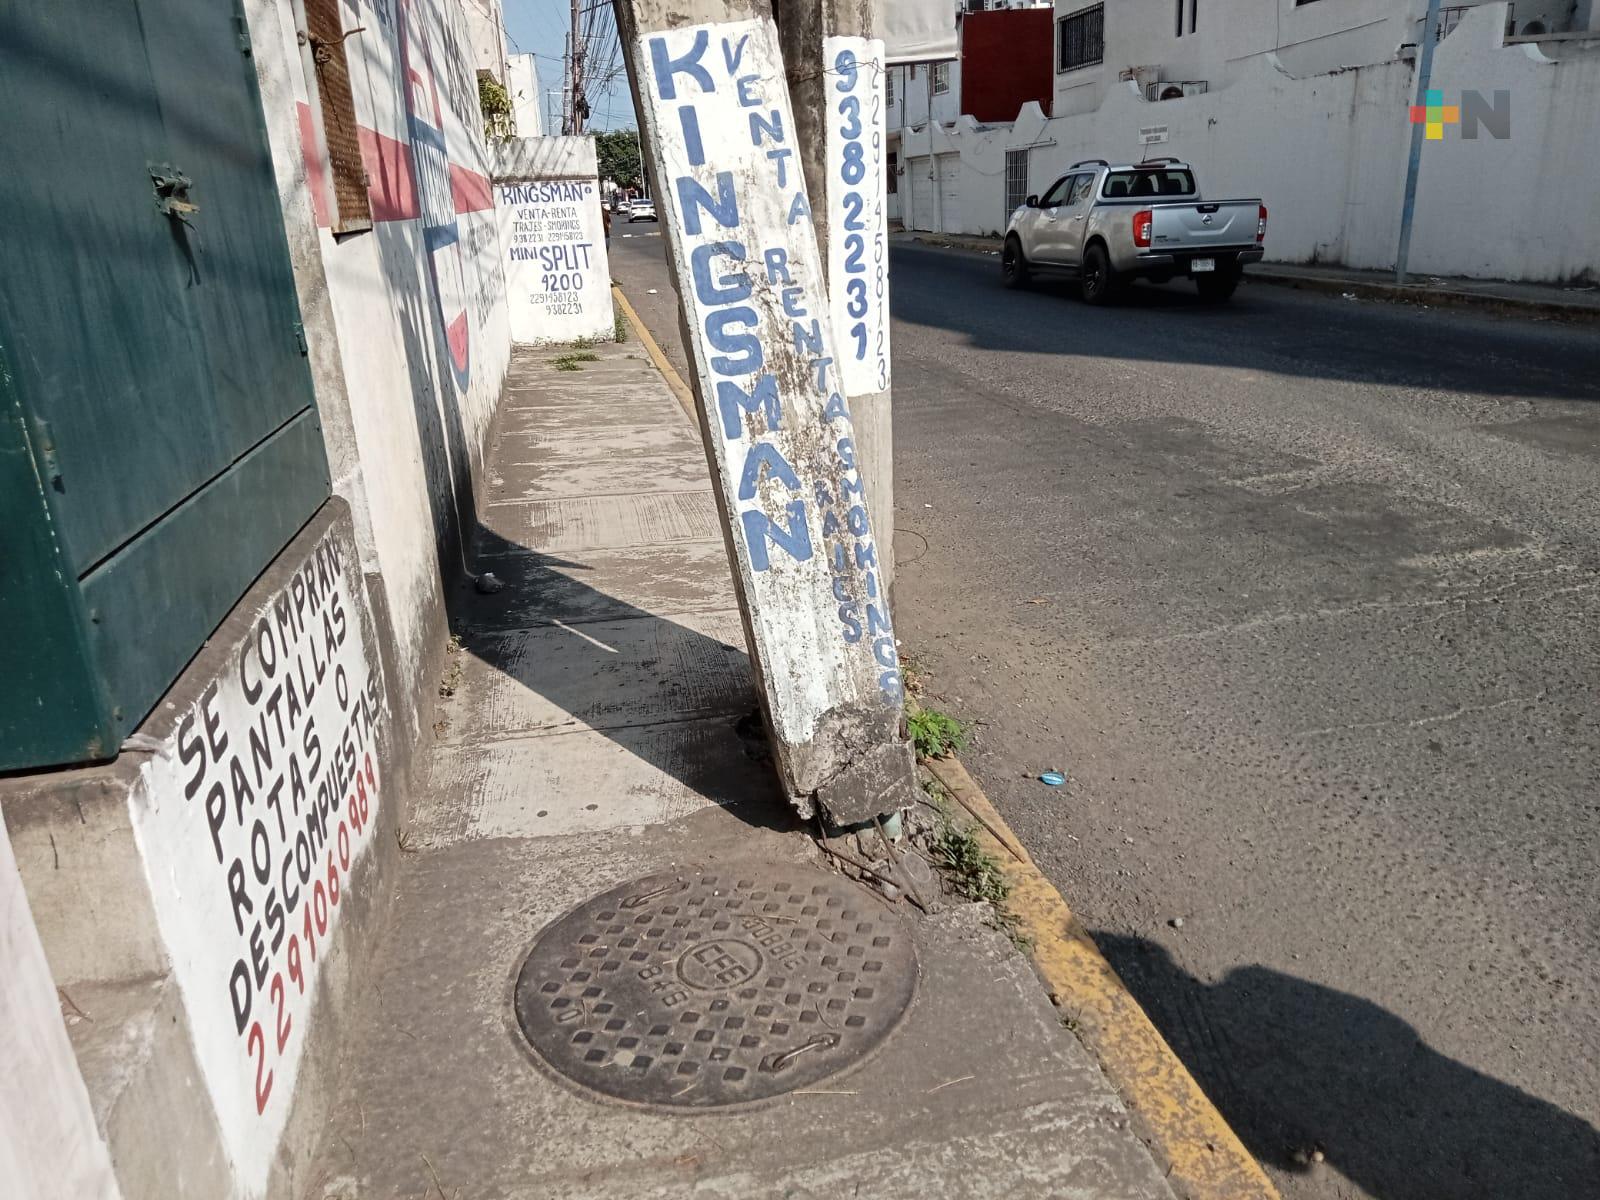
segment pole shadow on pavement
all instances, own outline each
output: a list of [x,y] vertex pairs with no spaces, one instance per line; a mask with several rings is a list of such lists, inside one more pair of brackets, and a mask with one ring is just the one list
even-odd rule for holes
[[[695,793],[721,804],[753,827],[781,830],[795,828],[797,819],[783,797],[773,770],[742,632],[729,642],[631,604],[585,581],[606,556],[605,571],[618,571],[615,552],[579,552],[576,557],[536,551],[480,525],[473,560],[505,583],[502,592],[480,596],[467,585],[459,589],[451,616],[467,652],[572,718],[570,729],[591,729]],[[683,558],[676,562],[659,548],[632,569],[649,572],[654,589],[681,587],[688,613],[732,610],[734,602],[722,545],[682,547]],[[519,652],[518,634],[551,635],[560,645],[560,664]]]
[[1165,948],[1142,938],[1097,932],[1094,940],[1235,1131],[1260,1161],[1290,1171],[1320,1170],[1311,1155],[1320,1150],[1327,1164],[1377,1200],[1569,1200],[1593,1194],[1600,1176],[1600,1132],[1585,1121],[1539,1098],[1445,1056],[1425,1044],[1410,1024],[1368,1000],[1258,965],[1236,968],[1213,985],[1186,973]]

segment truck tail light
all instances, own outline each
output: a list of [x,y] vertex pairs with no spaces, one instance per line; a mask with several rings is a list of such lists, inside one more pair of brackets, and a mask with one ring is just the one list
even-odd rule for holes
[[1259,206],[1256,240],[1258,244],[1263,243],[1267,229],[1268,215],[1268,208],[1263,204]]
[[1134,244],[1138,247],[1145,248],[1151,245],[1153,214],[1151,210],[1140,210],[1134,213],[1132,224],[1132,233]]

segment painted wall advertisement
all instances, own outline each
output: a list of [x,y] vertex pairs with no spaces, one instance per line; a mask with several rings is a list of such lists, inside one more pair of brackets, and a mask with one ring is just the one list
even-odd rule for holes
[[[645,119],[657,152],[665,230],[681,284],[692,354],[706,401],[718,481],[730,514],[735,554],[780,747],[809,742],[828,714],[851,706],[896,709],[902,700],[900,670],[855,448],[838,346],[804,180],[793,139],[793,121],[775,29],[769,19],[681,27],[641,35],[637,54]],[[801,794],[820,784],[791,776]]]
[[832,35],[824,39],[824,60],[829,78],[826,154],[829,215],[828,276],[832,315],[841,355],[841,372],[847,397],[870,395],[889,389],[891,375],[886,191],[885,100],[884,42],[876,39]]
[[595,178],[527,181],[496,181],[495,196],[504,259],[511,338],[516,343],[572,342],[580,338],[611,340],[614,332],[614,315],[598,184]]
[[131,803],[134,828],[149,875],[156,911],[185,1000],[196,1049],[235,1168],[248,1187],[262,1188],[287,1115],[317,985],[359,865],[371,844],[382,790],[377,733],[384,714],[379,672],[365,633],[364,593],[353,544],[338,525],[320,539],[295,569],[289,583],[255,610],[249,630],[230,651],[227,666],[174,721],[173,730],[145,767]]

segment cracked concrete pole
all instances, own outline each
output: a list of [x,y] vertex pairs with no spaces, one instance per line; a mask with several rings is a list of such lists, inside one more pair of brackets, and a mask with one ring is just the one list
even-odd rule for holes
[[826,285],[776,30],[768,6],[748,0],[615,0],[615,8],[680,308],[700,417],[744,623],[780,778],[803,816],[819,806],[836,824],[853,824],[915,802],[915,763],[903,730],[903,686],[880,558],[840,373]]
[[854,424],[857,461],[864,478],[878,542],[883,583],[892,588],[894,577],[894,523],[887,191],[887,105],[883,41],[873,38],[877,6],[870,0],[773,0],[795,117],[795,137],[810,197],[826,197],[813,213],[819,248],[825,263],[845,391]]

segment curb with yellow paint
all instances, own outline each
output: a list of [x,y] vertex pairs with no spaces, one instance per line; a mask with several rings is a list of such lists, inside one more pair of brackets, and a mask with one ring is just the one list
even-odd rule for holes
[[[1139,1121],[1146,1142],[1167,1171],[1167,1182],[1185,1200],[1279,1200],[1276,1189],[1131,995],[1074,914],[958,760],[944,757],[924,764],[977,823],[976,836],[1010,883],[1009,911],[1016,916],[1020,932],[1030,940],[1030,956],[1058,1006],[1074,1019],[1076,1032]],[[694,397],[619,287],[613,285],[614,297],[653,362],[693,422],[698,422]]]
[[698,424],[696,405],[693,393],[677,372],[619,286],[613,283],[612,290],[614,300],[620,308],[655,366],[692,422]]
[[1168,1170],[1168,1184],[1189,1200],[1279,1200],[1276,1189],[1132,996],[1069,907],[958,760],[943,758],[925,761],[924,765],[977,823],[974,833],[1011,885],[1007,908],[1017,919],[1019,932],[1031,942],[1030,954],[1055,1003],[1073,1020],[1075,1030],[1140,1122],[1149,1147]]

